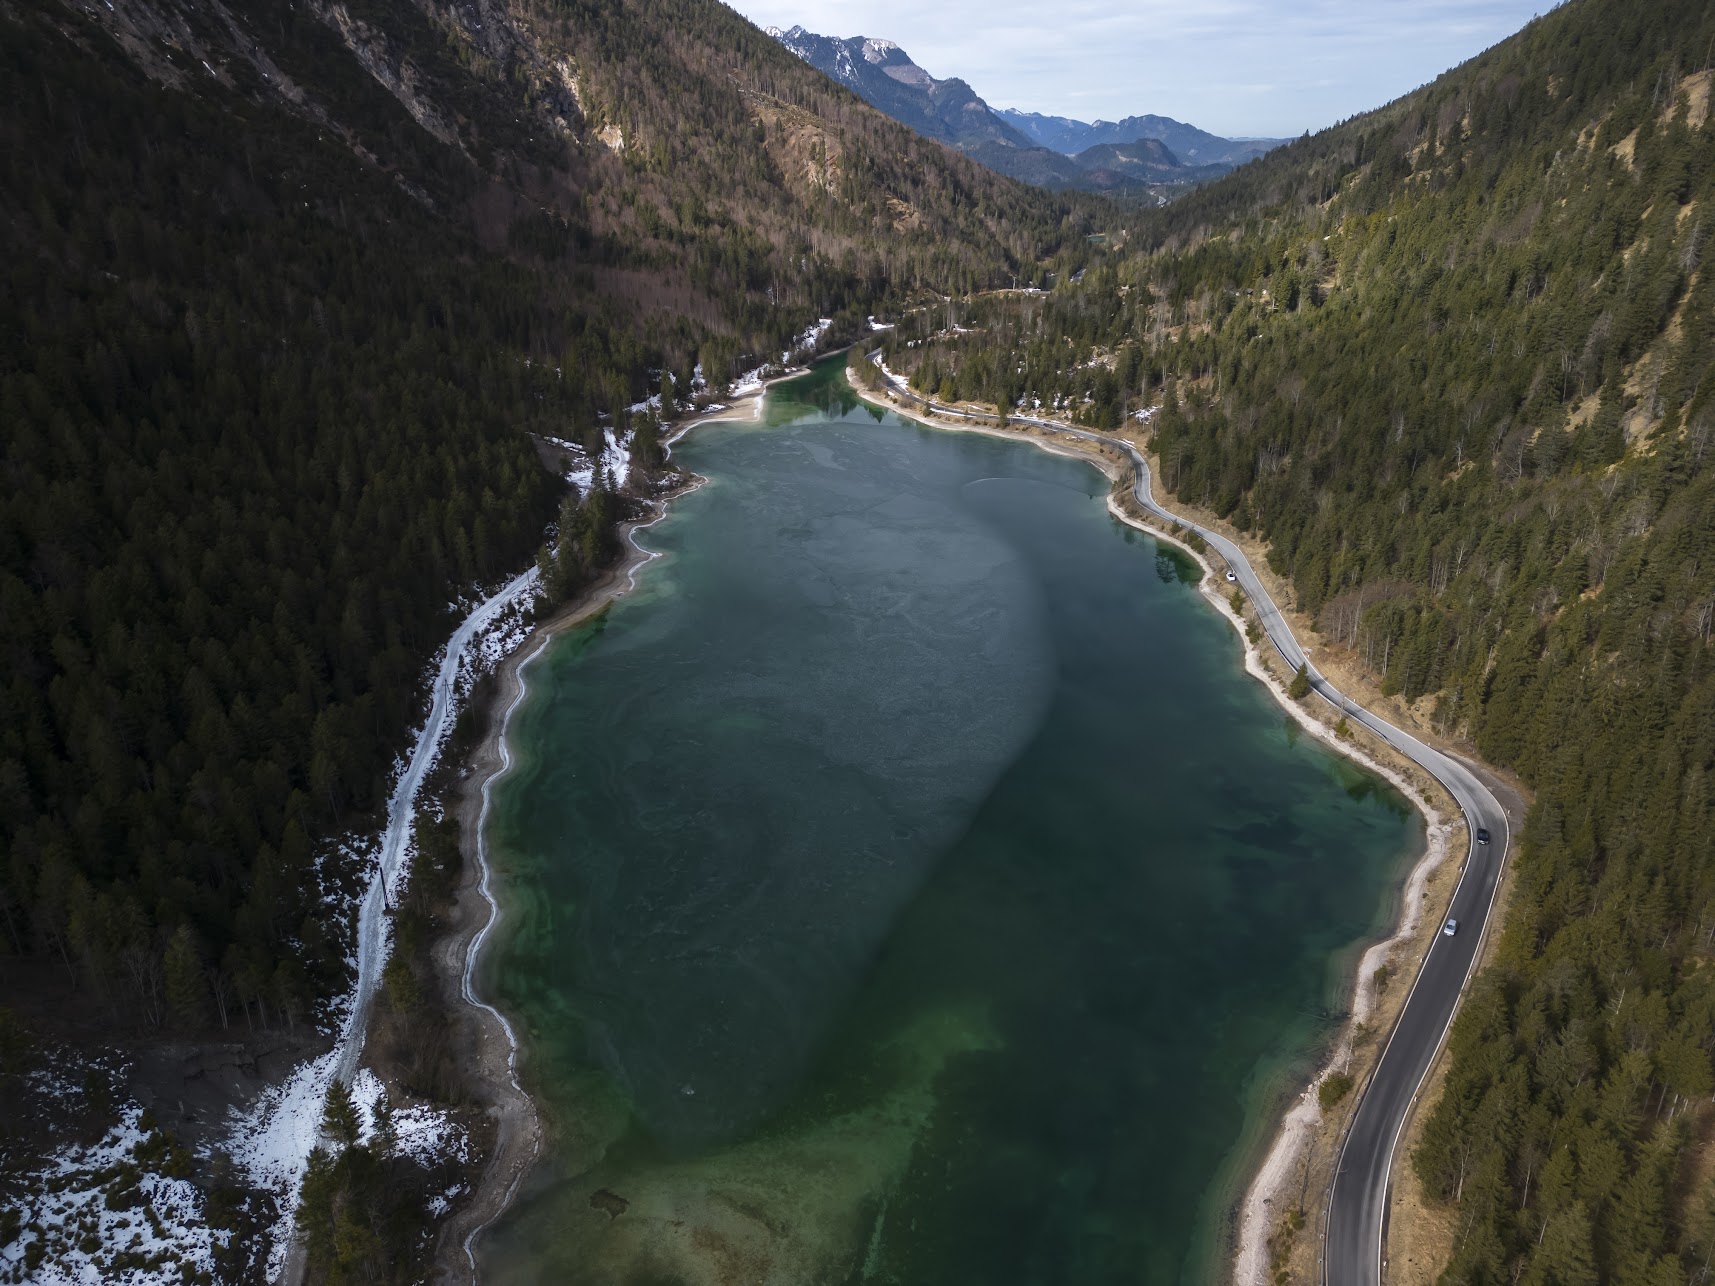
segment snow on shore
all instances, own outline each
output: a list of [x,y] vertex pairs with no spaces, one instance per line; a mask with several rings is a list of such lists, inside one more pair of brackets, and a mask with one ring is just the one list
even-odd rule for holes
[[[400,772],[389,803],[388,820],[357,916],[354,989],[332,1007],[332,1021],[339,1033],[334,1047],[321,1057],[305,1062],[247,1112],[234,1117],[226,1149],[246,1181],[279,1197],[282,1214],[272,1231],[267,1270],[272,1279],[282,1272],[293,1236],[295,1205],[311,1152],[321,1141],[327,1093],[335,1078],[364,1095],[379,1091],[379,1081],[359,1068],[367,1016],[392,944],[385,908],[408,881],[418,794],[454,724],[460,706],[478,677],[488,672],[520,644],[531,628],[525,610],[533,600],[538,571],[534,566],[470,609],[439,659],[428,715]],[[462,1155],[468,1143],[460,1126],[429,1108],[406,1108],[394,1114],[398,1146],[413,1153],[444,1155],[449,1148]],[[631,471],[631,434],[618,435],[608,426],[601,457],[567,475],[586,494],[599,468],[605,468],[614,486],[622,485]],[[832,323],[822,318],[799,336],[799,351],[816,346]],[[764,367],[743,378],[762,388]],[[568,452],[579,451],[571,442],[547,439]],[[359,1114],[372,1123],[375,1098]]]
[[606,470],[610,485],[615,489],[622,488],[629,479],[631,467],[631,445],[634,433],[627,431],[622,438],[616,438],[613,428],[604,429],[604,447],[601,463]]
[[533,591],[538,573],[533,566],[472,609],[455,631],[440,659],[428,715],[402,768],[389,804],[388,823],[359,913],[355,957],[356,983],[336,1011],[340,1034],[332,1050],[305,1063],[247,1113],[234,1119],[228,1149],[236,1166],[252,1185],[272,1192],[281,1200],[281,1216],[273,1231],[267,1271],[275,1278],[283,1268],[292,1237],[294,1207],[310,1153],[320,1140],[326,1093],[335,1078],[350,1084],[357,1077],[367,1016],[392,943],[386,907],[408,879],[418,794],[452,728],[460,704],[483,661],[505,655],[506,638],[490,641],[487,636],[498,631],[506,636],[523,627],[521,608]]
[[732,396],[739,397],[758,392],[763,388],[770,368],[766,364],[743,373],[732,384],[729,391]]
[[794,360],[813,356],[821,341],[833,324],[832,318],[820,318],[797,336],[791,348],[781,351],[779,363],[766,363],[743,373],[729,387],[729,396],[739,397],[758,392],[764,388],[769,379],[792,365]]
[[[581,445],[561,439],[549,437],[542,439],[568,454],[573,466],[562,476],[577,489],[581,497],[587,497],[594,484],[598,469],[605,468],[610,486],[616,489],[623,487],[629,478],[631,466],[631,446],[635,432],[629,431],[617,435],[609,426],[604,431],[604,445],[599,457],[593,460]],[[649,403],[641,403],[638,407],[647,408]],[[652,401],[659,402],[658,394]]]
[[[468,1159],[468,1137],[464,1128],[447,1112],[433,1106],[419,1104],[394,1110],[388,1126],[392,1135],[392,1150],[426,1165],[449,1157],[462,1163]],[[372,1070],[364,1067],[353,1079],[350,1089],[359,1124],[359,1143],[366,1145],[375,1143],[382,1128],[381,1108],[386,1099],[385,1088]]]
[[820,318],[799,335],[793,347],[782,353],[781,365],[790,365],[794,356],[813,352],[832,324],[832,318]]
[[63,1148],[22,1184],[14,1207],[21,1229],[15,1239],[0,1247],[0,1279],[58,1286],[110,1283],[133,1286],[214,1280],[216,1248],[225,1247],[233,1234],[207,1227],[203,1196],[191,1181],[160,1172],[171,1167],[166,1140],[144,1122],[144,1111],[134,1103],[123,1110],[119,1122],[92,1146]]

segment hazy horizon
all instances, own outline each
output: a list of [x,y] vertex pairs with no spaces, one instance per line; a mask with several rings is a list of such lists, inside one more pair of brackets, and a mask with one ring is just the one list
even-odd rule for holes
[[1511,35],[1550,6],[1538,0],[1382,0],[1360,5],[1338,0],[1214,0],[1195,9],[1148,0],[1127,4],[1074,0],[1045,22],[1039,5],[1013,0],[950,0],[933,7],[890,0],[737,0],[733,7],[759,26],[802,27],[822,35],[889,38],[936,78],[961,77],[992,106],[1095,121],[1150,113],[1169,116],[1225,136],[1290,137],[1319,129],[1397,98]]

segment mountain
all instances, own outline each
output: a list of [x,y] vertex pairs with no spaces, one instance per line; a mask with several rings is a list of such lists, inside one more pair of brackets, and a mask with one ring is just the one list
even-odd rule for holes
[[1196,166],[1182,164],[1165,145],[1154,139],[1141,139],[1129,145],[1098,145],[1070,158],[1045,148],[1020,149],[996,142],[982,142],[963,149],[975,160],[1024,182],[1058,191],[1068,190],[1153,196],[1162,199],[1184,192],[1189,185],[1208,181],[1229,172],[1230,167],[1219,164]]
[[[1568,0],[1511,38],[1396,102],[1285,146],[1134,221],[1125,243],[1072,248],[1047,299],[962,301],[959,333],[889,353],[921,386],[1007,406],[1034,399],[1106,428],[1147,419],[1158,484],[1258,544],[1314,639],[1318,665],[1366,686],[1392,720],[1513,775],[1532,793],[1499,905],[1505,912],[1446,1042],[1443,1089],[1426,1083],[1420,1133],[1399,1140],[1388,1236],[1410,1221],[1417,1274],[1451,1283],[1697,1281],[1715,1253],[1715,1106],[1715,399],[1715,129],[1709,60],[1715,12],[1704,0]],[[1284,1226],[1273,1248],[1281,1280],[1313,1277],[1317,1244]],[[1359,1083],[1385,1032],[1358,1031],[1353,1069]],[[1330,1151],[1347,1108],[1328,1123]]]
[[1228,172],[1228,165],[1215,163],[1193,166],[1185,164],[1159,139],[1144,137],[1130,143],[1106,143],[1094,145],[1079,152],[1072,159],[1092,185],[1099,184],[1101,190],[1126,184],[1164,184],[1208,181]]
[[[1088,126],[1063,119],[995,111],[961,79],[938,80],[913,62],[896,42],[865,37],[833,38],[795,26],[786,32],[770,26],[766,32],[814,67],[921,134],[958,148],[995,170],[1028,183],[1057,190],[1113,191],[1146,187],[1152,191],[1179,188],[1212,178],[1266,149],[1269,143],[1233,143],[1163,117],[1137,117],[1119,125]],[[1161,153],[1151,156],[1102,153],[1085,157],[1069,155],[1100,145],[1129,147],[1146,139],[1164,139],[1173,136]],[[1077,148],[1047,144],[1044,137],[1077,138],[1077,129],[1090,134]],[[1115,132],[1135,121],[1139,131],[1120,138]],[[1188,148],[1182,161],[1176,153],[1181,145]]]
[[[1037,277],[1043,257],[1099,228],[1092,205],[1017,184],[887,118],[712,0],[561,4],[135,0],[89,6],[22,0],[0,8],[0,77],[16,88],[0,118],[0,215],[9,251],[0,273],[0,657],[0,1136],[7,1193],[31,1189],[36,1166],[66,1137],[99,1139],[127,1101],[174,1105],[161,1121],[195,1147],[217,1145],[233,1078],[199,1066],[280,1067],[321,1048],[350,978],[352,913],[395,768],[426,708],[433,659],[471,599],[540,560],[556,590],[575,593],[615,551],[613,524],[642,500],[569,488],[559,440],[595,449],[617,432],[647,469],[657,442],[650,397],[675,414],[703,375],[716,395],[741,372],[799,349],[806,326],[828,317],[827,343],[867,333],[865,317],[915,297]],[[395,1068],[416,1095],[465,1095],[429,955],[436,928],[399,931],[401,984],[380,1007],[411,1037]],[[388,1205],[367,1206],[361,1255],[398,1255],[402,1275],[425,1245]],[[248,1280],[259,1239],[227,1205],[211,1280]],[[8,1262],[56,1255],[77,1245],[0,1222]],[[426,1177],[375,1180],[420,1214]],[[355,1171],[317,1189],[331,1210]],[[159,1164],[198,1168],[168,1148]],[[347,1279],[383,1280],[355,1262]]]
[[1155,139],[1141,139],[1131,144],[1100,144],[1069,158],[1045,148],[1017,149],[998,142],[977,143],[964,148],[970,156],[988,166],[1028,183],[1058,191],[1071,190],[1108,193],[1127,193],[1162,197],[1184,191],[1188,185],[1211,180],[1229,172],[1230,167],[1219,164],[1193,166],[1182,164],[1166,146]]
[[1183,162],[1233,168],[1280,145],[1285,139],[1225,139],[1168,117],[1153,115],[1131,116],[1117,122],[1100,121],[1088,123],[1070,118],[1002,109],[996,112],[997,117],[1037,145],[1071,156],[1101,145],[1123,145],[1142,139],[1160,140]]
[[[76,899],[109,896],[145,937],[190,919],[216,969],[232,942],[257,955],[241,972],[270,978],[303,911],[279,912],[315,844],[376,805],[451,593],[528,563],[557,502],[528,434],[597,437],[661,384],[689,391],[697,365],[715,385],[785,349],[820,315],[848,336],[907,283],[1007,282],[1090,225],[1069,202],[1015,184],[901,126],[824,79],[716,2],[645,0],[617,12],[597,3],[546,24],[507,6],[426,8],[364,0],[325,10],[259,0],[237,15],[212,0],[143,0],[67,14],[52,0],[0,9],[5,75],[34,89],[1,118],[0,206],[10,241],[0,339],[9,477],[0,640],[15,678],[0,749],[7,865],[0,882],[23,938],[87,957],[73,977],[108,979],[119,951],[82,938]],[[218,662],[167,645],[186,630],[220,640]],[[314,970],[281,993],[306,1010],[324,985]],[[110,718],[125,728],[123,756],[107,755],[93,729]],[[256,573],[202,575],[206,549]],[[189,493],[242,499],[190,514],[177,503]],[[284,884],[252,878],[256,853],[287,868]],[[360,522],[334,519],[363,495]]]
[[[649,398],[678,413],[701,373],[718,389],[830,317],[829,342],[867,335],[866,314],[962,296],[957,333],[890,354],[1003,405],[1030,393],[1112,426],[1148,393],[1163,484],[1258,540],[1335,657],[1423,729],[1512,771],[1535,792],[1494,957],[1467,998],[1419,1142],[1400,1152],[1450,1236],[1451,1281],[1686,1282],[1715,1252],[1710,1136],[1715,1059],[1715,281],[1707,253],[1715,174],[1708,57],[1715,17],[1701,0],[1569,0],[1504,44],[1394,104],[1281,148],[1114,231],[1107,203],[1026,188],[879,111],[714,1],[172,0],[12,0],[0,8],[0,214],[10,251],[0,272],[0,853],[0,1252],[30,1277],[166,1276],[163,1183],[200,1184],[198,1280],[256,1281],[275,1196],[242,1190],[212,1155],[234,1093],[324,1048],[348,979],[353,893],[459,606],[536,561],[567,594],[604,572],[620,518],[645,498],[569,488],[556,438],[594,447],[618,433],[646,465],[658,440]],[[306,1280],[422,1281],[435,1238],[426,1211],[480,1176],[481,1109],[464,1169],[430,1171],[381,1146],[351,1147],[350,1104],[329,1101],[330,1141],[302,1201]],[[432,960],[460,859],[451,819],[417,834],[420,867],[394,910],[395,953],[378,1002],[380,1072],[416,1102],[475,1102]],[[913,88],[908,59],[877,49],[885,80],[922,95],[925,124],[1070,179],[1206,161],[1165,141],[1088,140],[1089,170],[957,89]],[[142,1216],[148,1240],[103,1247],[97,1231]],[[1021,299],[987,289],[1052,271],[1055,288]]]
[[975,160],[991,169],[1028,184],[1056,191],[1080,190],[1089,191],[1100,190],[1076,161],[1044,148],[1021,148],[1000,142],[988,141],[969,144],[961,149]]
[[1024,150],[1034,146],[1030,139],[997,116],[965,81],[955,78],[939,80],[914,63],[896,42],[860,37],[842,39],[819,35],[796,26],[786,31],[771,27],[765,30],[803,60],[850,89],[881,110],[924,135],[964,148],[990,142]]

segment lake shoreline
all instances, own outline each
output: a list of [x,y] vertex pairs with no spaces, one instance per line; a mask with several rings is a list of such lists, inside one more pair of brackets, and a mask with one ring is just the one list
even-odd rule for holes
[[[598,581],[534,628],[494,671],[494,687],[479,706],[485,732],[467,759],[468,773],[456,789],[464,872],[455,900],[454,927],[435,956],[461,1012],[469,1017],[466,1054],[498,1125],[495,1145],[472,1200],[447,1222],[437,1248],[434,1281],[475,1281],[475,1239],[505,1215],[542,1150],[546,1125],[516,1071],[525,1048],[504,1017],[470,985],[488,938],[503,922],[502,904],[488,888],[492,875],[482,840],[490,791],[511,766],[506,737],[511,717],[530,696],[521,671],[560,634],[593,618],[636,586],[636,575],[658,555],[639,546],[634,535],[664,518],[672,501],[707,481],[696,476],[652,501],[653,513],[622,528],[626,555]],[[1210,559],[1177,537],[1126,512],[1110,488],[1107,508],[1120,521],[1184,551],[1203,571],[1198,592],[1240,633],[1245,668],[1295,721],[1336,752],[1387,781],[1410,800],[1425,820],[1425,843],[1402,880],[1400,914],[1392,932],[1362,949],[1351,991],[1351,1013],[1335,1040],[1332,1055],[1298,1095],[1286,1094],[1282,1108],[1266,1109],[1280,1124],[1263,1135],[1269,1146],[1247,1145],[1218,1196],[1227,1233],[1216,1253],[1244,1286],[1269,1280],[1269,1239],[1289,1203],[1283,1200],[1323,1122],[1315,1088],[1324,1075],[1349,1063],[1357,1030],[1376,1005],[1375,969],[1400,945],[1409,941],[1423,921],[1425,887],[1447,857],[1451,826],[1402,774],[1340,737],[1291,698],[1245,635],[1244,622],[1220,593],[1218,577]],[[872,390],[854,389],[921,426],[1017,441],[1095,465],[1116,486],[1122,471],[1106,454],[1075,441],[1056,442],[1039,433],[937,420]],[[759,420],[769,386],[805,374],[796,369],[716,410],[685,421],[663,441],[670,446],[704,423]]]
[[[1115,519],[1179,549],[1193,559],[1203,572],[1198,588],[1202,596],[1239,634],[1246,672],[1259,681],[1291,718],[1337,753],[1385,779],[1417,809],[1425,824],[1423,851],[1412,860],[1400,887],[1400,911],[1391,931],[1362,949],[1351,988],[1349,1014],[1333,1042],[1331,1053],[1297,1095],[1287,1095],[1266,1150],[1246,1148],[1251,1155],[1236,1164],[1230,1189],[1218,1197],[1226,1213],[1221,1225],[1231,1230],[1220,1253],[1229,1269],[1225,1276],[1240,1286],[1263,1286],[1271,1280],[1270,1242],[1285,1213],[1294,1206],[1288,1198],[1302,1163],[1322,1128],[1324,1115],[1316,1090],[1324,1077],[1349,1066],[1361,1028],[1376,1010],[1379,998],[1375,974],[1397,949],[1411,943],[1423,925],[1427,887],[1452,850],[1451,837],[1461,823],[1449,820],[1398,770],[1341,737],[1289,696],[1284,682],[1269,669],[1258,645],[1247,638],[1245,622],[1221,593],[1215,567],[1206,552],[1128,512],[1116,494],[1124,474],[1105,452],[1082,444],[1077,438],[1058,443],[1035,431],[985,426],[935,417],[884,390],[857,389],[860,397],[871,397],[912,422],[931,428],[1027,442],[1048,453],[1081,459],[1097,467],[1112,483],[1106,505]],[[1416,958],[1401,974],[1402,991],[1408,993],[1422,960]]]
[[[595,582],[539,623],[495,666],[492,689],[473,707],[484,730],[465,760],[465,772],[452,791],[452,812],[458,818],[462,872],[453,902],[450,929],[436,947],[434,959],[449,1001],[463,1020],[457,1039],[463,1061],[482,1096],[482,1106],[497,1124],[493,1147],[471,1200],[454,1213],[439,1233],[431,1277],[434,1282],[476,1282],[475,1241],[505,1215],[541,1153],[546,1127],[535,1100],[524,1087],[518,1070],[526,1049],[510,1022],[477,986],[483,950],[505,920],[500,898],[492,891],[493,874],[483,837],[491,791],[512,766],[506,738],[511,719],[531,695],[521,671],[561,634],[592,619],[636,587],[638,573],[660,555],[639,545],[635,537],[667,516],[672,501],[701,487],[707,480],[690,474],[682,484],[650,499],[651,513],[621,527],[624,556]],[[760,420],[768,388],[806,373],[796,368],[734,398],[732,402],[678,423],[662,441],[667,449],[696,428],[709,423]]]

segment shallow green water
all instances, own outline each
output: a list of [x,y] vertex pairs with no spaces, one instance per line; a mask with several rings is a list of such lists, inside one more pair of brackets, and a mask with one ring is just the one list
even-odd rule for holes
[[490,963],[493,987],[527,1034],[529,1076],[554,1120],[550,1152],[513,1214],[485,1243],[484,1281],[591,1283],[1171,1283],[1208,1281],[1219,1264],[1223,1215],[1282,1090],[1331,1031],[1352,942],[1379,929],[1420,827],[1402,799],[1296,732],[1240,666],[1237,642],[1189,584],[1190,564],[1105,514],[1106,481],[1087,465],[995,439],[928,431],[854,403],[836,364],[770,393],[770,424],[703,428],[680,448],[681,461],[711,479],[643,538],[665,554],[603,619],[553,646],[526,671],[533,695],[511,725],[520,768],[496,789],[490,841],[507,890],[509,938]]

